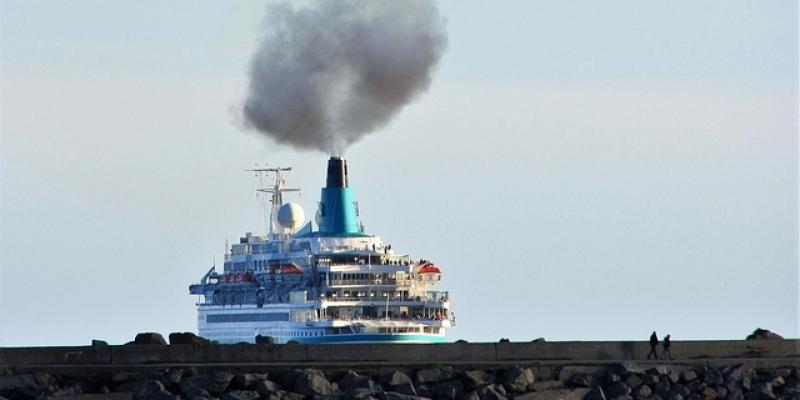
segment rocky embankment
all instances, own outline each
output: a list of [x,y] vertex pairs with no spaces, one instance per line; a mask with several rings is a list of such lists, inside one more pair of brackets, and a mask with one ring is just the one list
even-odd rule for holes
[[124,370],[94,374],[62,374],[37,371],[18,375],[6,370],[0,380],[0,395],[10,399],[58,398],[89,399],[147,399],[300,400],[404,400],[427,399],[458,400],[582,400],[715,400],[800,399],[800,368],[797,364],[783,367],[755,368],[744,364],[716,367],[705,365],[638,365],[628,361],[624,364],[543,366],[515,366],[487,369],[465,369],[443,366],[409,369],[396,369],[378,373],[361,370],[282,369],[265,371],[252,370],[233,373],[219,370],[202,371],[192,367],[137,372]]

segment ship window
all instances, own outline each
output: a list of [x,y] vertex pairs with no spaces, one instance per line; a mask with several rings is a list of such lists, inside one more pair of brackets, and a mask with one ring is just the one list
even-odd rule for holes
[[212,314],[206,316],[206,323],[218,323],[241,322],[273,321],[289,321],[289,315],[286,313],[260,313],[256,314]]

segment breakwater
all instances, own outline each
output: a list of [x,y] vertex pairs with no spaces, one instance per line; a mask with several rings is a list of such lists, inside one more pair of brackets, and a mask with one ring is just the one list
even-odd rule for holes
[[800,340],[752,340],[748,341],[695,341],[673,342],[672,351],[675,361],[645,360],[650,347],[644,342],[560,342],[338,345],[262,344],[221,345],[144,345],[18,348],[0,348],[0,386],[0,395],[13,399],[55,396],[104,396],[96,398],[205,398],[292,400],[410,400],[422,398],[454,400],[554,400],[558,399],[683,400],[740,400],[788,398],[800,399]]

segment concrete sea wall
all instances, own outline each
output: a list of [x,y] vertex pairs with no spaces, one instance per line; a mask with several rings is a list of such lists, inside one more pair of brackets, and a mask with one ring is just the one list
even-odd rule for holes
[[[150,364],[170,365],[182,364],[255,363],[281,365],[300,365],[307,364],[341,366],[374,363],[397,365],[444,364],[498,365],[531,361],[612,361],[644,359],[649,351],[647,342],[543,342],[415,344],[308,345],[295,344],[283,345],[263,345],[251,344],[229,345],[141,345],[60,347],[0,348],[0,366],[27,366],[68,365],[118,366]],[[673,341],[672,354],[679,360],[749,359],[800,358],[800,340],[744,340],[740,341]]]

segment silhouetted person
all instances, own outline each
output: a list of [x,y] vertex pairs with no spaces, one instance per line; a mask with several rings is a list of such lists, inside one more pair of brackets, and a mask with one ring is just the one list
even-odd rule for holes
[[673,358],[670,350],[671,344],[671,337],[669,334],[664,337],[663,342],[663,347],[662,358],[665,358],[667,354],[669,355],[669,359],[673,361]]
[[659,340],[655,331],[654,330],[650,337],[649,341],[651,350],[650,351],[647,356],[647,359],[651,359],[651,354],[655,360],[659,358],[656,351],[657,346],[659,342]]

